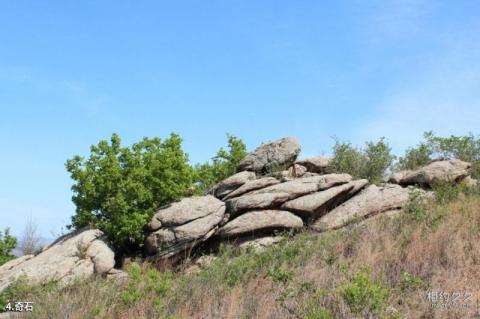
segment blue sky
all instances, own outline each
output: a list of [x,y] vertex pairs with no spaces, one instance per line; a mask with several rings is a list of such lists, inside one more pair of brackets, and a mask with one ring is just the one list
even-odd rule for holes
[[71,182],[64,168],[65,160],[76,154],[86,155],[90,145],[117,132],[127,145],[145,136],[166,137],[172,130],[184,137],[184,147],[194,163],[208,160],[226,142],[225,133],[231,133],[244,139],[250,150],[264,141],[295,135],[303,145],[303,156],[329,154],[335,136],[358,144],[385,136],[397,154],[420,140],[423,131],[433,130],[441,135],[480,133],[480,1],[385,0],[359,1],[273,1],[1,1],[0,6],[0,141],[2,148],[0,159],[0,229],[10,226],[15,234],[19,234],[28,218],[34,218],[44,237],[54,237],[69,221],[75,207],[71,204]]

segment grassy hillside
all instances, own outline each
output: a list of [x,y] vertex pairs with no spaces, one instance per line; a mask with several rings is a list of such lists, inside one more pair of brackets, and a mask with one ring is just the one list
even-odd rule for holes
[[[461,193],[456,189],[441,189],[436,203],[425,203],[415,197],[404,213],[393,217],[382,216],[336,231],[320,234],[306,232],[289,237],[280,244],[258,253],[225,247],[213,263],[198,272],[161,273],[146,265],[133,264],[128,268],[129,278],[121,283],[99,278],[73,284],[67,288],[60,289],[53,283],[31,286],[20,281],[1,298],[35,302],[35,311],[29,318],[334,318],[470,318],[477,314],[480,271],[480,193],[476,191]],[[434,298],[437,292],[437,308],[443,304],[438,295],[441,291],[450,293],[449,299],[466,306],[454,309],[434,309],[427,297]]]

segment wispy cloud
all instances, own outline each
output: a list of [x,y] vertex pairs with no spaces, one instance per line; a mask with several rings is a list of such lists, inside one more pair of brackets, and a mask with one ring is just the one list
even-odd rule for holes
[[76,80],[68,79],[61,79],[43,75],[39,72],[27,67],[22,67],[0,66],[0,81],[9,84],[25,86],[25,91],[34,89],[33,90],[42,92],[52,96],[56,96],[61,95],[67,102],[56,107],[61,107],[72,106],[77,108],[89,116],[93,116],[105,108],[109,100],[109,96],[104,93],[97,93],[86,84]]

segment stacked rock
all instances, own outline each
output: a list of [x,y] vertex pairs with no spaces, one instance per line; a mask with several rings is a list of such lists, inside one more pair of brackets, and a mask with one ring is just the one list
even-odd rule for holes
[[[408,201],[409,190],[398,185],[388,184],[381,186],[370,185],[366,179],[355,180],[348,174],[334,173],[329,158],[319,157],[296,161],[301,149],[297,140],[287,137],[270,143],[261,145],[240,162],[237,173],[214,186],[206,196],[186,198],[161,209],[155,215],[149,225],[149,234],[146,241],[147,252],[159,258],[168,258],[195,247],[207,240],[219,242],[226,241],[237,241],[243,245],[247,242],[271,235],[278,230],[299,230],[307,227],[319,232],[342,227],[353,220],[364,219],[374,215],[400,210]],[[276,240],[263,240],[268,243]]]

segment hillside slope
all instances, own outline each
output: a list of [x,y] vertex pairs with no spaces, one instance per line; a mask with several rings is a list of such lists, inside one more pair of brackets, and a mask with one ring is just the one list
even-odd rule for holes
[[59,288],[53,283],[33,286],[20,282],[3,294],[0,299],[34,301],[34,311],[24,317],[33,318],[311,318],[473,318],[478,312],[480,261],[480,193],[476,190],[461,194],[457,188],[449,188],[437,194],[437,203],[426,203],[413,199],[404,212],[394,216],[382,216],[336,231],[288,235],[281,243],[258,252],[224,247],[214,261],[197,269],[174,273],[157,271],[145,264],[133,264],[128,267],[129,277],[122,281],[111,281],[99,278],[76,283],[66,288]]

